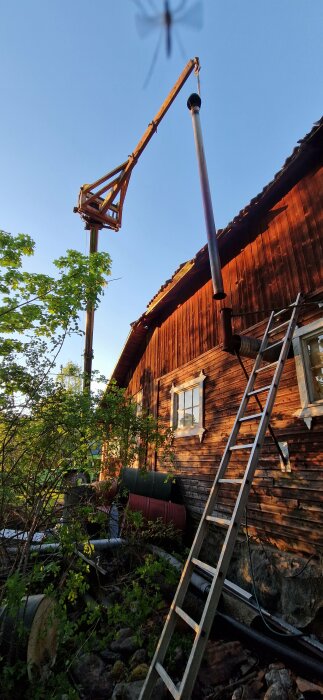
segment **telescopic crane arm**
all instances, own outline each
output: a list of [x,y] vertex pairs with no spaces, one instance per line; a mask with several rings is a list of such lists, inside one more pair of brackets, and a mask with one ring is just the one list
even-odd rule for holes
[[131,155],[119,166],[91,184],[86,184],[81,187],[79,195],[78,205],[74,208],[74,212],[79,213],[85,222],[87,229],[98,229],[107,228],[117,231],[121,228],[123,204],[132,171],[142,153],[168,110],[193,70],[198,74],[200,67],[198,57],[189,61],[158,112],[148,126],[144,134]]
[[[147,128],[143,136],[132,153],[125,162],[91,184],[86,184],[81,187],[77,206],[74,208],[74,212],[79,213],[85,222],[85,227],[90,230],[90,255],[96,253],[98,249],[98,237],[100,229],[107,228],[116,231],[120,229],[122,221],[122,209],[131,174],[133,169],[152,136],[156,131],[161,121],[193,70],[198,75],[200,68],[198,57],[189,61],[158,112]],[[89,393],[91,384],[93,350],[94,306],[88,301],[86,313],[83,391]]]

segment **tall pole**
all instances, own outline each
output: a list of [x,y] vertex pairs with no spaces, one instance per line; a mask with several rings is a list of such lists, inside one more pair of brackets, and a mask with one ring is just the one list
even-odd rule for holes
[[223,288],[221,265],[218,249],[215,224],[211,196],[202,135],[199,114],[201,103],[199,95],[193,93],[186,102],[191,114],[199,171],[204,211],[207,234],[209,256],[213,288],[213,298],[219,300],[223,299],[227,296]]
[[[94,307],[93,302],[88,301],[86,311],[85,337],[84,358],[84,364],[83,371],[84,375],[83,382],[83,391],[86,393],[90,393],[92,368],[93,350],[94,313]],[[89,254],[90,256],[98,251],[98,240],[99,226],[92,224],[90,231],[90,243]]]

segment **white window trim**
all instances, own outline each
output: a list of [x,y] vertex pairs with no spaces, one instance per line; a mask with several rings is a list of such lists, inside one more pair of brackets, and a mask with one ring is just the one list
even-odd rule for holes
[[[170,391],[171,397],[170,426],[172,428],[175,438],[182,437],[193,436],[198,435],[201,443],[205,430],[203,425],[204,403],[203,399],[204,395],[204,382],[206,377],[202,370],[198,377],[189,380],[181,384],[176,386],[173,383]],[[177,411],[175,398],[180,392],[199,387],[199,423],[193,427],[174,428],[175,417]]]
[[323,318],[296,329],[294,333],[293,341],[293,345],[297,378],[301,404],[301,408],[294,413],[294,416],[302,418],[310,430],[313,417],[323,416],[323,399],[311,403],[311,389],[308,384],[307,371],[309,371],[308,357],[304,349],[303,341],[309,336],[314,334],[316,331],[323,330]]

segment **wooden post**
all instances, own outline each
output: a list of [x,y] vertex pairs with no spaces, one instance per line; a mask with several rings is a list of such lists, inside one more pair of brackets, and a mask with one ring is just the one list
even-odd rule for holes
[[[92,361],[93,357],[93,341],[94,319],[94,305],[90,300],[87,305],[86,314],[85,337],[84,360],[84,366],[83,391],[89,393],[91,388]],[[90,245],[89,254],[90,256],[98,251],[98,237],[99,227],[96,225],[92,225],[90,232]]]

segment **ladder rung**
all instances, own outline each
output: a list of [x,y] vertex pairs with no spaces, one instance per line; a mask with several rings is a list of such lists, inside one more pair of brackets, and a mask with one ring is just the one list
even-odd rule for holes
[[176,614],[189,626],[197,633],[200,629],[199,625],[183,610],[180,607],[176,606],[175,609]]
[[276,342],[267,346],[263,351],[263,355],[264,354],[268,351],[271,350],[276,347],[281,346],[282,346],[283,342],[283,340],[280,340]]
[[240,485],[243,481],[243,479],[220,479],[219,478],[218,483],[225,484],[233,484]]
[[215,524],[219,525],[223,527],[229,527],[231,520],[226,518],[223,518],[215,516],[206,516],[206,520]]
[[155,667],[156,670],[159,675],[162,679],[169,691],[175,699],[176,700],[180,697],[179,692],[171,679],[163,667],[159,662],[156,662]]
[[251,414],[246,416],[239,419],[239,422],[251,421],[252,420],[257,419],[262,417],[263,413],[258,413],[254,414]]
[[247,444],[241,444],[230,447],[230,449],[231,451],[236,450],[246,449],[250,449],[253,447],[254,443],[251,443]]
[[270,363],[256,370],[256,372],[257,374],[266,370],[272,367],[277,365],[278,363],[278,361],[277,361]]
[[269,390],[271,387],[271,385],[268,385],[252,391],[247,394],[249,396],[255,395],[262,392]]
[[268,330],[268,335],[272,335],[274,334],[281,329],[287,326],[290,321],[291,320],[288,320],[280,324],[274,328],[269,331]]
[[210,575],[215,576],[217,572],[217,569],[207,564],[207,563],[195,558],[192,558],[192,563],[207,573],[212,574]]
[[273,318],[277,317],[282,314],[285,313],[291,309],[296,304],[291,304],[290,307],[287,307],[282,309],[278,311],[273,314]]

